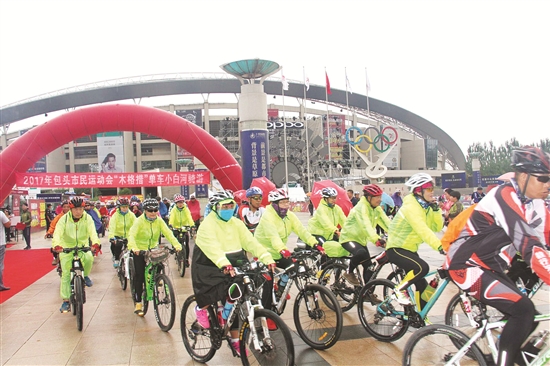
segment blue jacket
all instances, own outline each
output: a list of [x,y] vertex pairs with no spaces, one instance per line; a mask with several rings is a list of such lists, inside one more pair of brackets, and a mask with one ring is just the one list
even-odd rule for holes
[[161,200],[159,203],[159,212],[161,217],[163,218],[168,215],[168,209],[166,205]]

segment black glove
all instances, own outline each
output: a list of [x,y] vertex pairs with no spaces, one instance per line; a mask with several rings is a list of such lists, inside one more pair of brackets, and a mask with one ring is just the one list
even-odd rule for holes
[[441,245],[438,249],[439,253],[442,255],[446,255],[446,253],[443,249]]
[[437,202],[431,202],[430,204],[429,202],[429,207],[431,207],[434,212],[436,212],[440,210],[439,206]]

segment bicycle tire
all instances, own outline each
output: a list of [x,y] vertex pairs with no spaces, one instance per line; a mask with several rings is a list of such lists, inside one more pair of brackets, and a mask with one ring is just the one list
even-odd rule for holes
[[[453,355],[457,353],[460,347],[469,341],[469,337],[459,330],[449,326],[436,324],[427,326],[413,333],[407,342],[403,350],[402,365],[406,366],[429,365],[444,365],[450,360]],[[475,365],[486,366],[486,361],[484,356],[475,343],[471,347],[460,360],[460,365]]]
[[[197,322],[195,313],[196,301],[195,295],[191,295],[185,301],[182,308],[180,318],[180,329],[184,345],[188,353],[192,359],[198,362],[205,363],[212,359],[217,350],[211,340],[211,330],[202,328]],[[211,319],[211,312],[209,312],[210,317]]]
[[144,288],[142,295],[142,304],[143,316],[145,316],[147,314],[149,306],[149,302],[147,299],[147,294],[145,289]]
[[356,303],[358,294],[355,287],[348,282],[342,275],[347,272],[347,266],[341,263],[332,262],[332,263],[326,265],[319,278],[318,282],[330,290],[335,296],[343,313],[344,312],[349,311]]
[[130,284],[131,296],[134,301],[135,299],[135,294],[134,275],[135,270],[134,267],[133,258],[130,256],[128,259],[128,265],[129,273],[128,275]]
[[76,277],[74,283],[74,305],[76,317],[77,325],[77,329],[82,332],[83,324],[83,297],[84,297],[83,293],[84,289],[83,290],[84,280],[80,277]]
[[[385,342],[391,342],[400,339],[406,332],[409,326],[409,320],[404,315],[405,310],[403,306],[394,299],[392,295],[396,284],[386,279],[377,279],[368,282],[363,288],[359,294],[357,303],[358,313],[361,323],[367,332],[376,339]],[[374,303],[380,301],[382,303]]]
[[[288,327],[280,317],[275,312],[265,309],[258,309],[254,311],[254,326],[257,332],[261,350],[254,349],[252,341],[249,321],[245,320],[242,325],[240,333],[240,345],[241,361],[244,366],[256,365],[269,366],[281,366],[279,365],[292,366],[295,364],[295,355],[294,346],[291,333]],[[266,335],[262,326],[262,318],[271,320],[276,326],[277,330],[268,330],[268,334]]]
[[123,257],[121,255],[119,266],[117,269],[119,280],[120,281],[122,290],[126,290],[127,286],[127,280],[125,272],[125,261]]
[[175,293],[170,279],[164,274],[158,274],[155,279],[155,292],[153,300],[154,310],[156,320],[161,330],[167,332],[172,328],[175,320],[176,312],[176,306]]
[[177,263],[178,273],[180,277],[184,277],[186,272],[185,257],[186,259],[186,249],[183,243],[182,245],[182,249],[180,252],[176,253],[176,257]]
[[294,303],[294,322],[298,333],[304,342],[314,349],[321,350],[327,349],[333,346],[339,340],[343,326],[343,320],[342,311],[338,305],[338,301],[332,292],[324,286],[317,284],[308,284],[303,290],[299,292]]

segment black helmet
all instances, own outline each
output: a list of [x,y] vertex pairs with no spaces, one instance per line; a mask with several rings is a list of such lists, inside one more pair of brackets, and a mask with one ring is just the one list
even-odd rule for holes
[[77,197],[75,197],[71,199],[69,203],[70,208],[84,207],[84,202],[81,198]]
[[532,174],[532,173],[539,174],[550,174],[550,154],[547,153],[538,148],[531,146],[525,146],[527,147],[519,148],[513,151],[512,160],[512,167],[517,171]]
[[159,203],[156,199],[148,198],[149,199],[145,199],[142,204],[142,207],[144,210],[159,209]]

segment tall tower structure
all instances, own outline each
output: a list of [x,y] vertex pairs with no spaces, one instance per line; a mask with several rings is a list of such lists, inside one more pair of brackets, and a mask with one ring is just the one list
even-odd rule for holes
[[263,83],[267,77],[275,73],[281,69],[278,63],[272,61],[257,59],[251,59],[231,62],[220,66],[225,72],[236,77],[241,83],[241,91],[238,108],[239,118],[239,139],[241,149],[243,188],[247,189],[254,178],[264,176],[270,180],[269,137],[267,127],[267,96],[265,92]]

